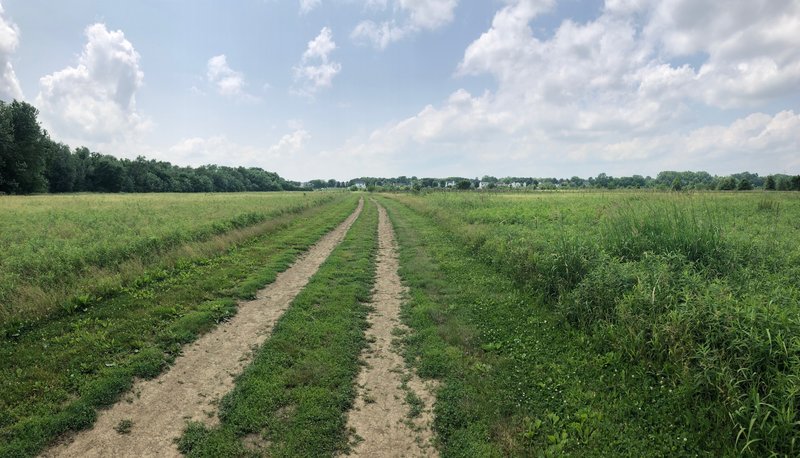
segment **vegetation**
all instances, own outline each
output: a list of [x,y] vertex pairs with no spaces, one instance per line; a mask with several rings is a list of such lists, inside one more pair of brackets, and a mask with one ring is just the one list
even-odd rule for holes
[[7,335],[17,334],[27,326],[54,313],[68,313],[85,308],[114,294],[121,287],[140,277],[146,269],[162,264],[168,267],[188,257],[213,254],[244,237],[258,233],[258,225],[284,214],[295,213],[331,200],[335,196],[328,194],[275,193],[271,194],[253,194],[113,196],[91,195],[9,197],[0,198],[0,290],[0,330]]
[[[655,177],[636,175],[625,177],[616,177],[601,173],[595,177],[583,178],[575,176],[568,178],[500,177],[487,176],[472,179],[461,177],[435,178],[400,177],[392,178],[363,177],[356,180],[350,180],[349,184],[359,182],[378,190],[385,191],[439,189],[449,188],[462,190],[473,189],[495,190],[512,189],[520,190],[589,189],[646,189],[684,191],[693,190],[725,190],[725,191],[758,189],[789,191],[800,191],[800,175],[794,176],[779,174],[762,177],[757,174],[748,172],[737,173],[727,176],[714,176],[706,172],[692,172],[662,171]],[[313,180],[323,187],[336,187],[331,185],[336,180],[329,180],[327,186],[323,180]]]
[[121,288],[114,295],[93,301],[89,307],[79,307],[71,313],[51,317],[0,341],[0,456],[32,456],[64,432],[88,428],[94,421],[97,408],[114,403],[130,386],[134,377],[152,378],[159,374],[181,351],[181,347],[236,312],[237,299],[252,297],[258,289],[269,283],[303,251],[350,214],[356,206],[356,196],[340,194],[323,205],[317,205],[295,212],[274,215],[246,237],[232,239],[234,244],[218,241],[225,248],[220,251],[198,250],[199,255],[179,260],[168,267],[156,266],[147,269],[130,284]]
[[249,452],[243,437],[256,436],[249,443],[264,444],[257,454],[272,456],[328,456],[347,447],[346,413],[352,404],[355,394],[353,383],[359,370],[359,354],[366,345],[364,331],[367,325],[368,302],[374,274],[377,245],[377,212],[374,204],[367,203],[364,210],[347,235],[277,323],[271,336],[258,352],[254,361],[239,378],[233,391],[223,398],[220,412],[221,426],[209,429],[200,424],[191,424],[180,441],[180,449],[189,456],[242,456]]
[[632,455],[704,454],[796,455],[800,428],[795,415],[800,389],[800,320],[800,252],[796,243],[800,203],[792,195],[772,196],[768,203],[759,195],[603,194],[530,195],[439,194],[394,196],[389,205],[402,245],[403,278],[412,286],[412,299],[407,309],[407,323],[416,331],[409,340],[409,356],[423,375],[444,379],[436,407],[436,429],[445,455],[473,456],[577,453],[602,456],[624,451]]
[[209,165],[196,168],[175,166],[168,162],[148,160],[140,156],[134,160],[122,159],[90,151],[87,147],[80,147],[72,151],[69,146],[52,140],[39,124],[37,109],[28,103],[14,100],[11,104],[0,101],[0,194],[13,194],[83,192],[224,192],[298,190],[298,183],[288,182],[276,174],[259,168],[231,167]]

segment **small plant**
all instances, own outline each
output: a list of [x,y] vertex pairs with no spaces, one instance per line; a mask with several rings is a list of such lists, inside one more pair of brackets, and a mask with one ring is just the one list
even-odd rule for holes
[[122,419],[113,429],[119,434],[128,434],[131,432],[134,422],[130,419]]
[[766,198],[762,198],[758,203],[756,208],[760,211],[771,212],[775,212],[777,213],[780,209],[780,205],[778,201],[772,199]]
[[409,407],[408,418],[416,418],[420,416],[424,408],[424,403],[422,399],[415,393],[412,390],[408,389],[406,395],[405,400]]

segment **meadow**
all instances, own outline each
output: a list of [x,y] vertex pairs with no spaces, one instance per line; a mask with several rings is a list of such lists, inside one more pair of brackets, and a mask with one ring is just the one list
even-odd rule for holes
[[[435,193],[426,195],[392,195],[388,204],[405,250],[405,278],[416,291],[408,307],[408,323],[419,333],[409,341],[409,360],[417,361],[422,374],[446,380],[437,404],[437,432],[447,455],[555,453],[604,454],[718,454],[797,455],[800,430],[797,414],[800,373],[800,204],[797,194],[757,192],[737,195],[722,193],[578,192],[544,194]],[[619,380],[620,372],[632,379]]]
[[0,328],[6,334],[15,334],[27,325],[57,313],[69,313],[79,308],[84,308],[119,289],[121,285],[141,277],[147,269],[157,264],[168,266],[188,258],[209,255],[258,233],[257,224],[286,213],[296,212],[331,200],[331,194],[279,193],[218,193],[208,194],[85,194],[0,197]]
[[[135,378],[152,379],[169,367],[185,345],[236,313],[239,300],[253,297],[260,288],[271,282],[305,250],[350,214],[356,206],[357,197],[342,193],[304,199],[299,193],[291,196],[250,195],[251,209],[260,208],[266,213],[272,198],[288,204],[257,224],[236,229],[230,223],[228,231],[203,241],[181,245],[181,249],[164,251],[167,261],[153,253],[154,257],[138,276],[104,296],[71,311],[62,310],[33,322],[0,340],[0,456],[33,456],[62,434],[90,427],[95,421],[97,409],[115,403],[131,386]],[[190,202],[194,204],[196,214],[203,214],[203,204],[198,195],[184,204],[186,214],[192,213]],[[181,200],[185,196],[124,196],[132,201],[142,197],[151,198],[154,204],[161,200]],[[226,196],[214,195],[208,200],[221,199],[220,208],[225,206]],[[76,196],[86,200],[102,200],[106,196]],[[229,206],[237,200],[232,196],[226,201]]]
[[[189,456],[320,456],[346,452],[357,438],[346,426],[367,341],[365,333],[376,274],[377,203],[385,207],[396,231],[401,277],[408,289],[401,319],[408,328],[393,334],[408,366],[424,378],[437,380],[433,427],[437,449],[442,456],[797,456],[800,452],[800,245],[800,194],[779,192],[422,192],[372,194],[349,232],[293,300],[228,393],[219,400],[218,424],[188,423],[177,447]],[[128,396],[135,379],[159,377],[189,344],[235,314],[242,299],[250,298],[353,212],[362,193],[309,193],[174,195],[77,195],[0,198],[2,254],[3,334],[0,343],[0,456],[31,456],[95,422],[97,411]]]

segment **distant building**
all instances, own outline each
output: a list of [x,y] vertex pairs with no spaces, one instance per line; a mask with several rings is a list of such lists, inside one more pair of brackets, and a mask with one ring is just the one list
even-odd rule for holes
[[357,181],[352,185],[354,186],[358,189],[366,189],[367,186],[366,185],[363,181]]
[[445,184],[445,188],[452,188],[456,187],[456,182],[453,180],[449,181],[448,180]]
[[478,189],[485,189],[489,188],[490,183],[488,182],[481,181],[480,183],[479,181]]
[[512,182],[510,185],[511,188],[523,188],[527,186],[527,183],[521,182]]

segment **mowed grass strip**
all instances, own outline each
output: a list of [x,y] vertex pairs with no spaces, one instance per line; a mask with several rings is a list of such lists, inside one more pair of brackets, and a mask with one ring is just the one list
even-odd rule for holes
[[464,242],[421,210],[389,199],[383,199],[396,229],[400,246],[401,276],[410,288],[410,302],[403,308],[404,320],[412,331],[405,339],[408,361],[416,366],[420,375],[441,380],[434,412],[434,427],[442,456],[474,457],[509,456],[674,456],[713,455],[720,445],[706,425],[697,425],[689,401],[638,365],[627,363],[618,352],[595,353],[589,337],[562,324],[557,315],[508,277],[467,253]]
[[277,323],[271,336],[257,353],[253,362],[239,378],[233,391],[223,398],[220,411],[221,425],[210,429],[200,424],[190,424],[180,442],[180,450],[192,457],[259,455],[296,457],[301,456],[328,456],[347,447],[346,416],[355,396],[354,381],[359,369],[359,355],[366,344],[364,333],[367,324],[368,304],[374,277],[377,246],[377,211],[374,203],[366,202],[364,210],[343,241],[333,252]]
[[324,234],[340,224],[356,207],[358,197],[342,194],[327,204],[276,218],[274,229],[242,243],[222,255],[191,261],[160,274],[158,280],[149,280],[139,287],[132,287],[109,299],[77,313],[49,321],[18,337],[0,341],[0,456],[33,456],[60,434],[88,427],[94,422],[97,408],[114,403],[131,385],[134,377],[152,378],[159,374],[180,352],[182,347],[236,312],[237,299],[250,298]]
[[334,198],[332,193],[222,193],[218,194],[144,194],[110,195],[91,194],[32,196],[0,196],[0,335],[15,335],[53,315],[64,315],[89,306],[118,292],[119,288],[157,265],[171,266],[190,255],[207,256],[219,253],[220,241],[236,242],[236,233],[243,232],[245,237],[259,232],[257,226],[287,213],[296,213]]

